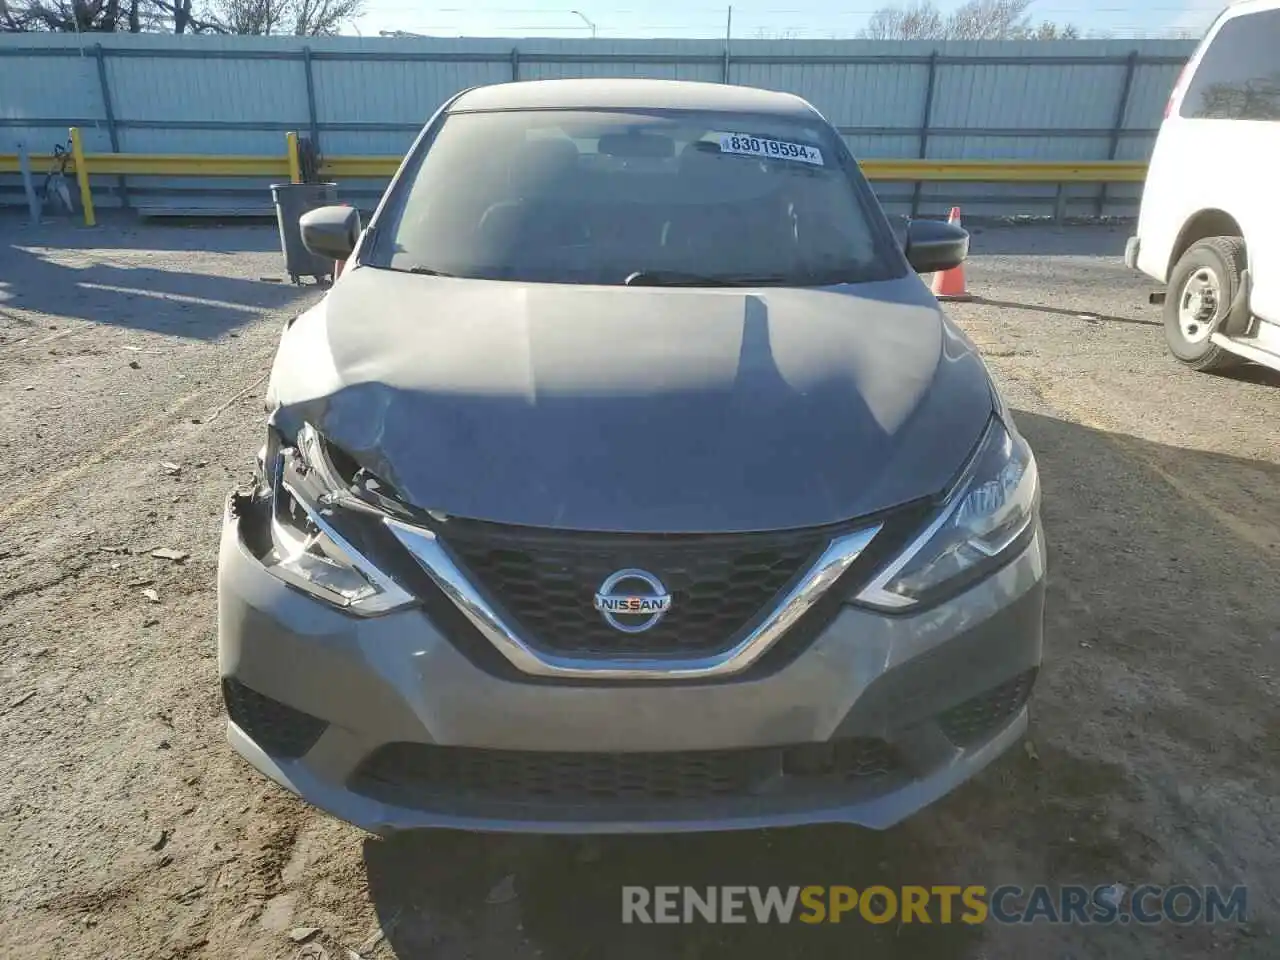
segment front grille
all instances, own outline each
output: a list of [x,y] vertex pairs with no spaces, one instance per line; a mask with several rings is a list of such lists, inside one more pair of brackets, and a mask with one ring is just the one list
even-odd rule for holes
[[285,759],[296,759],[311,749],[327,727],[326,722],[309,714],[295,709],[257,692],[233,679],[225,679],[222,685],[225,702],[230,719],[267,753],[274,757]]
[[1036,675],[1036,670],[1032,669],[1004,683],[990,689],[940,714],[938,721],[945,735],[959,746],[966,746],[980,741],[1003,726],[1028,700]]
[[[443,532],[445,542],[479,589],[508,614],[529,642],[551,653],[578,655],[698,656],[726,650],[754,621],[772,611],[786,589],[802,575],[834,536],[828,529],[766,534],[657,536],[566,533],[545,534],[488,525],[451,521]],[[660,622],[643,633],[628,634],[610,627],[594,607],[594,595],[609,575],[623,568],[640,568],[658,577],[672,596],[672,606]]]
[[383,746],[365,760],[349,784],[354,791],[394,805],[413,807],[451,800],[580,803],[674,801],[753,795],[783,779],[804,781],[818,786],[889,774],[898,767],[897,755],[886,741],[868,738],[851,738],[828,744],[812,744],[789,747],[653,753],[577,753],[486,750],[397,742]]

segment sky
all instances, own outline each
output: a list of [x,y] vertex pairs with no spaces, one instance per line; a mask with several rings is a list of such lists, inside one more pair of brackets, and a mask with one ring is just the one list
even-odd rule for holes
[[[705,38],[725,36],[728,6],[711,0],[442,0],[438,4],[416,0],[366,0],[366,12],[351,31],[368,37],[395,30],[439,36],[542,37],[590,37],[593,22],[599,38],[647,37]],[[1095,33],[1125,37],[1172,36],[1184,31],[1199,36],[1228,0],[1034,0],[1031,9],[1032,19],[1076,24],[1086,36]],[[733,3],[732,36],[736,38],[772,37],[825,38],[856,36],[874,10],[887,0],[745,0]],[[944,14],[959,5],[963,0],[934,0]]]

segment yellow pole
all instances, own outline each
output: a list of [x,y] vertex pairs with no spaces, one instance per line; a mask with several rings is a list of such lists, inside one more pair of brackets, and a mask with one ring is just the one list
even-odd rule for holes
[[69,133],[75,170],[83,211],[84,225],[91,227],[96,226],[96,220],[89,180],[89,173],[86,162],[80,134],[78,127],[70,127]]
[[300,161],[298,147],[298,136],[296,132],[291,131],[286,134],[287,154],[291,183],[298,183],[302,181]]

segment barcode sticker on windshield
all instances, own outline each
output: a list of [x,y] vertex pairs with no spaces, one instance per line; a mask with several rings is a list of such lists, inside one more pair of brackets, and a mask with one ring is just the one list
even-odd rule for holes
[[787,142],[740,133],[724,133],[719,136],[719,145],[722,153],[729,153],[778,159],[794,160],[822,167],[824,163],[821,151],[816,147],[800,143]]

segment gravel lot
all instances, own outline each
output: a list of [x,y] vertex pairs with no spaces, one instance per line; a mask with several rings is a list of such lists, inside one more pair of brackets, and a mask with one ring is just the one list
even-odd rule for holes
[[[1275,957],[1280,954],[1280,711],[1280,378],[1254,368],[1232,378],[1193,374],[1169,359],[1146,284],[1121,265],[1125,227],[979,227],[969,268],[970,289],[986,299],[951,309],[985,353],[1040,458],[1051,560],[1046,659],[1027,749],[1016,751],[942,803],[884,835],[831,827],[672,839],[624,837],[596,842],[442,834],[377,841],[314,811],[249,770],[226,747],[216,681],[214,592],[217,538],[224,492],[244,476],[260,439],[261,395],[281,324],[319,294],[286,285],[272,227],[30,226],[0,216],[0,765],[0,956],[28,958],[256,957],[415,958],[854,956],[865,958]],[[919,926],[625,928],[619,925],[620,884],[1118,883],[1249,884],[1249,923],[1211,928]],[[486,895],[513,876],[515,897],[493,905]],[[157,546],[190,553],[185,563],[151,558]],[[288,936],[303,925],[320,931],[304,946]]]

